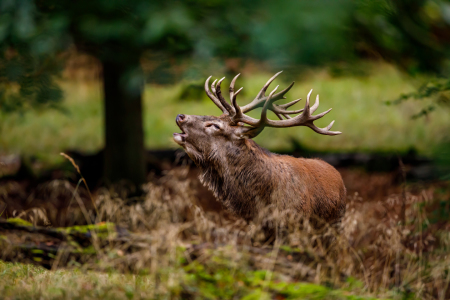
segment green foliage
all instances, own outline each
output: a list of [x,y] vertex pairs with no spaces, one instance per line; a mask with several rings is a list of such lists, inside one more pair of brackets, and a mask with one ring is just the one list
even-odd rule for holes
[[31,107],[56,107],[62,99],[62,91],[55,82],[54,77],[61,69],[61,58],[56,55],[69,46],[70,40],[65,34],[68,23],[62,15],[46,15],[38,13],[35,2],[31,0],[0,1],[0,110],[8,112],[25,109]]
[[251,37],[254,56],[263,60],[269,60],[276,66],[286,68],[296,68],[300,65],[325,65],[333,61],[348,60],[354,58],[353,45],[351,41],[351,33],[348,29],[354,9],[352,1],[318,0],[320,1],[284,1],[282,5],[277,1],[267,1],[262,5],[259,17],[255,19]]
[[436,162],[439,167],[438,171],[443,180],[450,180],[450,142],[447,137],[447,140],[444,141],[437,146],[434,150],[433,157],[434,157]]
[[356,27],[362,50],[376,52],[387,60],[395,63],[411,74],[426,72],[442,74],[448,73],[448,62],[450,58],[450,43],[447,37],[450,32],[450,19],[447,12],[449,7],[448,1],[436,0],[416,0],[412,1],[406,0],[395,1],[389,0],[379,0],[375,1],[360,1],[355,16]]
[[[103,61],[110,61],[128,66],[128,74],[124,80],[131,85],[140,81],[138,77],[143,76],[135,70],[141,57],[151,60],[156,67],[149,78],[165,81],[159,67],[169,69],[189,58],[189,65],[184,76],[197,78],[214,58],[238,58],[268,61],[272,67],[298,70],[299,65],[334,65],[338,62],[356,62],[358,56],[380,56],[399,65],[411,74],[422,72],[448,73],[449,49],[448,35],[450,31],[448,11],[449,3],[439,0],[415,0],[413,5],[407,0],[397,1],[385,0],[353,2],[348,0],[284,1],[281,6],[279,1],[239,0],[231,4],[223,0],[208,1],[192,0],[187,1],[101,0],[97,1],[7,0],[0,3],[0,107],[4,112],[39,106],[57,107],[63,96],[53,77],[59,74],[64,57],[63,53],[75,45],[78,49],[92,54]],[[419,91],[417,95],[403,95],[402,98],[428,95]],[[335,69],[340,73],[342,68]]]
[[450,5],[448,1],[438,0],[402,0],[398,1],[386,0],[378,0],[376,1],[360,1],[355,16],[355,28],[360,39],[360,51],[379,56],[397,65],[409,74],[415,76],[425,73],[438,77],[434,79],[425,78],[425,83],[420,86],[416,92],[401,95],[398,99],[386,103],[391,104],[397,104],[409,99],[418,99],[431,98],[435,99],[435,103],[426,106],[412,116],[415,118],[425,116],[436,109],[438,105],[449,102],[448,91],[450,87],[450,81],[448,77],[450,73],[450,17],[449,13]]
[[170,60],[177,64],[189,57],[192,66],[186,73],[188,77],[196,74],[214,58],[247,58],[270,61],[273,66],[291,68],[296,65],[322,65],[334,60],[341,60],[352,57],[352,47],[349,32],[346,28],[350,22],[353,6],[349,0],[333,1],[329,0],[309,1],[285,1],[282,6],[276,1],[239,0],[231,5],[228,1],[187,1],[101,0],[97,1],[10,0],[0,3],[0,87],[0,108],[6,112],[30,107],[57,106],[63,96],[54,79],[60,72],[64,57],[63,53],[74,46],[97,57],[102,61],[111,61],[128,67],[128,72],[141,76],[135,70],[141,57],[146,57],[159,66]]
[[428,98],[435,98],[434,102],[423,108],[417,113],[412,116],[413,118],[417,118],[425,116],[432,112],[436,110],[438,105],[443,106],[449,106],[450,100],[448,91],[450,91],[450,79],[445,78],[436,78],[428,81],[421,85],[416,91],[409,93],[405,93],[401,94],[398,98],[392,101],[386,101],[387,105],[395,104],[399,104],[407,100],[413,99],[416,100],[420,100]]

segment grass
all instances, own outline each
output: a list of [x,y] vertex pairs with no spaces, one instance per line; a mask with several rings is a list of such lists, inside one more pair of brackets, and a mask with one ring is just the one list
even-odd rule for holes
[[180,267],[165,271],[166,277],[170,271],[172,282],[163,293],[155,291],[154,280],[151,275],[135,275],[110,272],[105,273],[85,270],[79,268],[51,271],[36,266],[13,263],[4,263],[0,261],[0,293],[3,299],[28,299],[32,298],[51,299],[177,299],[187,295],[182,289],[190,291],[198,299],[243,299],[248,300],[255,299],[273,299],[272,295],[278,295],[277,299],[333,299],[338,300],[363,299],[377,299],[373,297],[356,296],[355,291],[361,291],[357,284],[349,282],[345,289],[333,289],[318,284],[310,283],[274,282],[265,284],[266,272],[234,272],[226,268],[216,269],[213,274],[201,264],[194,263],[184,268]]
[[[429,155],[450,131],[447,109],[440,107],[427,118],[414,120],[410,117],[420,111],[430,100],[418,102],[412,101],[396,106],[386,106],[383,101],[395,99],[402,93],[414,91],[412,83],[393,68],[387,65],[371,66],[372,71],[368,77],[346,77],[332,78],[323,70],[309,72],[301,78],[294,78],[298,82],[287,95],[289,101],[302,96],[304,100],[310,88],[314,89],[313,95],[320,93],[321,102],[318,112],[333,108],[329,114],[315,123],[322,127],[335,120],[334,130],[343,131],[342,135],[335,137],[321,136],[306,128],[273,129],[268,127],[256,140],[261,145],[272,150],[282,149],[286,150],[292,147],[291,139],[296,139],[306,146],[319,150],[342,151],[404,151],[412,147],[417,148],[421,154]],[[0,152],[4,154],[19,153],[29,157],[33,156],[45,162],[61,161],[57,154],[67,149],[76,149],[89,152],[100,150],[103,144],[103,119],[100,84],[96,82],[61,82],[66,96],[64,107],[67,113],[52,110],[42,111],[29,111],[21,115],[0,113]],[[149,148],[177,148],[172,139],[172,133],[179,130],[174,121],[176,114],[209,114],[216,115],[220,112],[207,97],[203,96],[198,100],[178,100],[185,83],[172,86],[147,85],[145,89],[144,121],[145,135],[145,145]],[[248,103],[271,75],[267,73],[242,74],[237,85],[245,87],[238,100],[241,104]],[[287,85],[290,78],[282,74],[274,84]],[[230,84],[226,79],[224,86]],[[295,106],[300,107],[304,101]]]
[[[157,182],[150,182],[145,185],[146,194],[140,201],[124,203],[119,186],[101,189],[92,194],[98,213],[95,221],[103,228],[110,228],[113,223],[128,230],[131,234],[106,243],[100,242],[101,236],[92,239],[92,245],[83,245],[88,251],[80,251],[85,257],[81,264],[59,250],[51,271],[29,265],[0,262],[0,295],[5,299],[52,298],[82,299],[86,298],[117,299],[326,299],[447,299],[450,294],[450,243],[448,209],[450,190],[446,184],[408,186],[404,193],[395,193],[377,200],[361,198],[358,194],[349,195],[346,214],[339,235],[331,227],[323,231],[315,231],[306,223],[300,226],[299,216],[288,212],[281,214],[269,207],[255,221],[248,224],[241,220],[202,210],[198,205],[200,200],[193,181],[188,176],[187,167],[180,167],[169,172]],[[14,245],[22,243],[33,244],[34,238],[44,245],[54,239],[33,236],[28,233],[1,231],[0,246],[4,253],[19,253]],[[272,245],[267,245],[263,224],[279,224],[281,220],[283,230]],[[62,193],[63,185],[50,184],[46,200],[53,203]],[[336,235],[334,246],[329,250],[322,244],[323,238],[330,235]],[[89,225],[63,230],[68,233],[96,228]],[[402,202],[406,204],[404,225],[399,222]],[[75,193],[79,201],[89,203],[87,193]],[[74,218],[78,215],[76,207],[71,206],[69,215]],[[27,224],[14,218],[14,224]],[[37,214],[31,221],[39,222]]]

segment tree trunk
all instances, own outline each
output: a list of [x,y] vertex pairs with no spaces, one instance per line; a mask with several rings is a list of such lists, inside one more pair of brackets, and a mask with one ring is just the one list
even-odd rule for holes
[[142,96],[143,84],[138,86],[132,87],[125,82],[124,77],[133,65],[122,64],[108,61],[103,61],[103,78],[105,125],[104,177],[108,182],[112,183],[123,179],[129,181],[138,186],[145,182],[146,170],[144,146],[143,126],[142,117]]

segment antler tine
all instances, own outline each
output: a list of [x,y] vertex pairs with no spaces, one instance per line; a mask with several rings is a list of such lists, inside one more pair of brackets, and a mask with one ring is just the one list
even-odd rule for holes
[[221,102],[222,106],[227,110],[229,115],[235,115],[235,112],[233,108],[226,100],[223,96],[221,92],[221,84],[225,77],[224,77],[218,81],[216,86],[215,89],[215,94],[220,102]]
[[[266,90],[276,77],[280,75],[283,71],[280,71],[270,78],[266,83],[252,102],[246,105],[241,108],[242,112],[245,113],[250,111],[256,108],[263,106],[268,97],[265,94]],[[292,82],[288,87],[273,96],[273,99],[276,100],[280,99],[284,99],[284,95],[291,89],[294,84],[294,82]]]
[[298,110],[291,111],[280,109],[280,106],[273,104],[272,108],[271,109],[274,113],[277,112],[275,113],[290,114],[296,114],[300,113],[304,110],[303,108]]
[[[278,100],[280,100],[273,97],[274,92],[278,89],[278,85],[268,96],[264,106],[263,109],[261,116],[261,121],[265,124],[261,125],[264,127],[266,123],[267,117],[267,109],[269,109],[269,107],[272,107],[272,110],[277,117],[281,120],[284,120],[283,116],[287,119],[291,119],[291,117],[287,114],[291,113],[295,113],[295,111],[283,111],[279,110],[275,107],[278,107],[272,103]],[[296,100],[292,102],[298,102],[298,100]],[[304,110],[305,109],[301,109],[300,112]],[[287,103],[291,105],[293,104],[289,103]]]
[[[261,117],[259,120],[248,116],[242,113],[241,108],[236,104],[236,114],[233,118],[234,123],[241,122],[242,122],[252,126],[252,127],[259,128],[258,133],[262,131],[265,126],[267,118],[267,109],[269,109],[269,107],[273,108],[273,102],[280,99],[278,99],[274,98],[273,95],[278,88],[280,86],[277,86],[269,95],[266,99],[261,113]],[[278,113],[274,113],[282,120],[283,120],[282,116]],[[235,95],[242,90],[242,88],[235,93]],[[237,103],[235,101],[235,100],[234,99],[233,104]]]
[[267,89],[276,77],[277,77],[284,71],[281,71],[277,73],[269,79],[257,95],[255,99],[260,99],[265,96],[265,93]]
[[310,97],[312,93],[313,89],[311,89],[307,96],[306,103],[305,101],[304,113],[302,114],[309,115],[310,115],[310,108],[309,104],[310,102]]
[[[245,113],[259,107],[263,106],[267,99],[267,96],[264,95],[267,89],[276,77],[280,75],[283,71],[280,71],[270,78],[266,83],[252,102],[240,108],[243,113]],[[298,102],[300,100],[295,100],[291,102],[282,106],[273,105],[268,108],[275,113],[287,115],[288,114],[296,114],[301,112],[304,110],[287,111],[286,108]],[[285,99],[284,95],[291,89],[295,82],[292,82],[289,86],[277,94],[273,95],[272,99],[275,100],[281,99]],[[233,98],[231,94],[234,87],[235,80],[239,74],[233,79],[232,85],[230,88],[230,97],[233,102]]]
[[[214,93],[211,92],[208,87],[211,76],[205,81],[205,90],[214,103],[226,114],[230,115],[232,119],[232,123],[242,122],[249,125],[255,129],[252,134],[253,137],[260,133],[266,127],[273,127],[278,128],[300,126],[307,126],[317,133],[325,135],[337,135],[342,133],[338,131],[330,131],[334,121],[324,128],[317,127],[313,122],[330,112],[332,108],[314,116],[312,115],[317,109],[319,105],[319,95],[317,95],[314,105],[310,108],[310,98],[313,90],[311,89],[307,96],[304,108],[299,110],[289,111],[286,109],[302,100],[297,99],[286,104],[279,105],[275,105],[274,102],[284,98],[284,94],[291,89],[294,83],[288,86],[287,88],[276,94],[275,93],[279,86],[278,86],[266,97],[264,95],[271,82],[282,72],[279,72],[270,78],[260,91],[255,99],[248,105],[241,108],[236,101],[237,95],[243,90],[234,91],[235,83],[240,74],[236,75],[231,82],[229,90],[230,94],[231,106],[222,95],[220,86],[224,78],[220,79],[216,84],[215,80],[211,87]],[[246,115],[244,113],[261,105],[264,102],[260,119],[255,119]],[[271,120],[267,118],[267,111],[268,109],[274,112],[280,120]],[[288,115],[292,114],[301,113],[293,118]]]
[[[277,117],[283,120],[283,115],[286,119],[291,118],[288,114],[295,114],[299,113],[303,111],[303,109],[293,111],[289,111],[285,109],[300,101],[300,98],[289,103],[278,106],[273,104],[268,108],[271,110],[277,115]],[[233,79],[230,84],[230,88],[229,89],[231,102],[233,107],[235,111],[235,116],[238,118],[242,116],[242,111],[236,101],[237,97],[236,97],[238,93],[243,89],[241,87],[235,94],[234,90],[236,81],[241,74],[237,74]],[[261,104],[264,104],[267,98],[264,94],[268,87],[271,83],[281,72],[279,72],[269,79],[261,90],[256,98],[261,98]],[[281,92],[283,93],[276,94],[279,96],[278,97],[282,96],[292,87],[293,83]],[[275,100],[277,98],[271,97]],[[263,96],[263,98],[260,97]]]
[[301,100],[301,98],[300,98],[286,104],[278,105],[273,104],[272,109],[272,110],[275,114],[280,120],[282,120],[284,119],[280,116],[284,116],[286,119],[290,119],[291,117],[288,115],[291,114],[297,114],[303,112],[304,109],[303,108],[298,110],[292,111],[285,110],[289,107],[295,104]]
[[215,96],[216,89],[215,91],[215,88],[217,80],[216,78],[213,83],[211,85],[211,89]]
[[277,105],[278,108],[286,109],[302,100],[302,98],[300,98],[295,100],[294,100],[288,103],[280,105]]
[[261,114],[261,119],[260,119],[265,125],[267,118],[267,110],[272,104],[275,100],[272,99],[272,97],[275,91],[278,89],[279,85],[277,85],[274,90],[270,93],[263,107]]
[[316,98],[315,104],[311,107],[310,112],[313,113],[315,112],[319,105],[319,95],[317,95]]
[[242,91],[243,87],[242,86],[239,90],[234,93],[233,92],[233,97],[231,98],[233,107],[234,107],[235,113],[234,117],[235,116],[242,116],[242,112],[239,106],[236,101],[237,95]]
[[235,83],[237,79],[240,75],[240,73],[236,75],[233,79],[230,84],[229,93],[230,91],[230,99],[233,99],[234,95],[234,89]]
[[333,120],[327,127],[324,128],[320,128],[316,127],[311,121],[311,124],[306,125],[314,131],[320,134],[327,135],[338,135],[342,133],[343,132],[337,131],[328,131],[330,130],[335,121]]
[[277,113],[273,113],[281,120],[283,120],[283,116],[286,116],[284,115],[279,114]]
[[230,91],[230,97],[231,103],[234,109],[235,115],[239,114],[239,115],[241,114],[241,110],[239,106],[238,106],[236,101],[238,93],[243,89],[242,87],[235,93],[234,91],[235,83],[237,79],[240,75],[240,73],[233,78],[233,79],[230,84],[229,93]]
[[327,127],[323,128],[318,128],[313,122],[318,119],[322,117],[331,111],[331,109],[314,116],[310,115],[317,109],[318,105],[318,97],[316,98],[316,102],[313,107],[309,107],[310,98],[312,91],[312,89],[308,94],[306,101],[305,106],[303,113],[293,118],[286,120],[276,121],[270,120],[266,120],[266,126],[280,128],[285,127],[302,126],[306,126],[310,128],[316,132],[320,134],[327,135],[337,135],[342,133],[338,131],[330,131],[331,127],[334,123],[334,121],[330,123]]
[[[334,121],[324,128],[317,127],[313,122],[331,111],[331,109],[314,116],[312,114],[318,107],[319,103],[318,96],[315,103],[312,107],[309,106],[310,102],[310,98],[313,90],[309,92],[306,99],[305,106],[302,113],[292,118],[286,113],[275,112],[276,116],[281,120],[271,120],[267,118],[267,109],[275,107],[278,107],[272,104],[277,100],[274,93],[277,88],[269,94],[263,108],[260,120],[251,118],[244,114],[237,120],[259,129],[256,134],[258,134],[262,131],[264,127],[273,127],[278,128],[300,126],[307,126],[317,133],[325,135],[337,135],[342,133],[338,131],[330,131],[331,127],[334,123]],[[283,119],[284,116],[287,119]]]
[[224,106],[222,105],[220,100],[214,95],[215,93],[215,87],[214,87],[216,80],[213,83],[211,87],[211,90],[212,88],[213,92],[210,91],[209,86],[209,82],[212,76],[209,76],[205,82],[204,88],[206,93],[211,100],[221,109],[223,113],[228,113]]

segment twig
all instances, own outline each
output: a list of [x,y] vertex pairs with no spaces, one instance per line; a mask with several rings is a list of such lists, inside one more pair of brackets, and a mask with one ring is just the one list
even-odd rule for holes
[[7,204],[5,204],[5,208],[3,210],[0,214],[0,218],[2,216],[5,211],[7,207]]
[[403,226],[407,225],[406,224],[406,175],[405,166],[400,156],[398,154],[398,158],[400,169],[402,176],[402,205],[401,207],[400,218]]
[[[403,240],[403,231],[402,229],[406,227],[406,177],[405,166],[399,154],[398,157],[399,165],[402,176],[402,202],[400,216],[401,223],[400,232],[400,239]],[[401,269],[399,259],[399,250],[397,249],[396,257],[395,274],[395,279],[397,288],[400,288],[401,280]]]
[[66,154],[62,152],[59,154],[64,157],[70,161],[73,166],[74,166],[81,178],[84,183],[87,190],[92,203],[97,215],[98,215],[98,211],[96,206],[89,188],[85,179],[81,173],[79,167],[71,157]]
[[275,269],[276,262],[281,244],[277,239],[275,242],[275,244],[274,249],[270,252],[271,259],[270,263],[273,265],[270,267],[268,266],[265,276],[265,286],[263,287],[263,291],[267,291],[265,290],[269,287],[270,281],[271,283],[273,273]]

